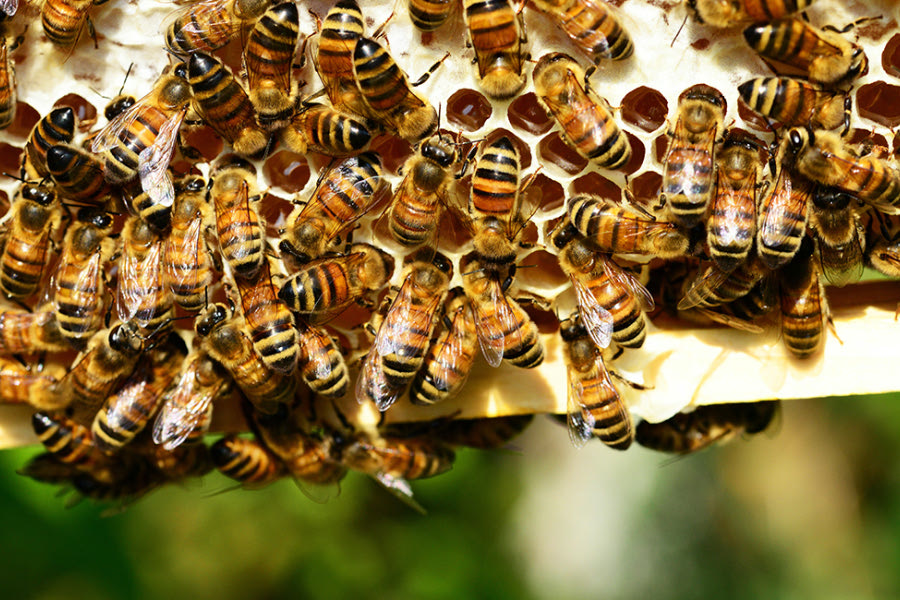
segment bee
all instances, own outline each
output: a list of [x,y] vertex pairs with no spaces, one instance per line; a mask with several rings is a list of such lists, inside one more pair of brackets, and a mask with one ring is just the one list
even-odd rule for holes
[[236,282],[243,313],[254,348],[269,368],[284,374],[291,374],[296,366],[299,350],[297,344],[298,333],[290,310],[277,296],[277,289],[272,283],[270,258],[265,256],[258,276],[254,283],[236,277]]
[[870,221],[870,241],[866,249],[866,260],[870,266],[889,278],[900,278],[900,245],[896,229],[891,224],[883,214],[876,213]]
[[367,116],[368,109],[356,84],[354,73],[354,58],[353,54],[357,41],[363,37],[365,27],[363,16],[356,0],[339,0],[328,12],[322,25],[315,54],[315,67],[324,85],[325,90],[333,106],[341,110],[345,109],[358,115]]
[[31,312],[12,309],[0,310],[0,355],[29,354],[41,352],[62,352],[70,347],[62,333],[55,311],[48,306],[41,306],[36,311]]
[[104,3],[107,0],[47,0],[43,5],[41,11],[41,21],[44,33],[51,42],[62,48],[69,48],[75,45],[80,37],[82,31],[86,24],[93,35],[93,27],[90,22],[88,11],[92,6]]
[[750,46],[764,58],[780,62],[805,72],[810,81],[831,85],[854,79],[867,70],[868,60],[864,51],[860,46],[849,41],[842,34],[848,30],[839,31],[832,28],[818,29],[801,19],[795,17],[768,23],[760,23],[749,26],[743,32],[744,38]]
[[318,395],[336,398],[344,397],[349,388],[349,372],[342,353],[334,339],[323,330],[306,322],[302,319],[297,319],[299,353],[298,360],[298,369],[303,380],[312,391]]
[[165,20],[165,44],[168,51],[174,54],[184,56],[198,51],[209,52],[226,45],[240,30],[242,25],[253,21],[264,13],[272,0],[202,0],[177,10]]
[[560,335],[564,344],[563,353],[567,369],[568,391],[567,401],[568,407],[567,419],[568,429],[572,443],[579,448],[595,436],[612,448],[625,451],[634,440],[634,430],[628,409],[611,379],[600,352],[591,339],[580,316],[576,314],[560,323]]
[[39,441],[58,461],[78,467],[90,467],[95,464],[104,462],[105,458],[94,444],[91,430],[61,413],[39,411],[32,414],[32,427]]
[[474,314],[469,301],[463,294],[458,294],[449,302],[444,319],[444,330],[431,345],[424,359],[423,366],[417,373],[410,387],[409,396],[412,403],[418,405],[430,405],[454,397],[460,392],[466,381],[477,354],[478,339]]
[[433,331],[437,325],[453,271],[450,261],[437,253],[431,262],[426,262],[413,255],[412,260],[404,269],[403,284],[390,301],[390,305],[383,319],[377,314],[371,325],[378,328],[373,344],[363,364],[357,384],[356,395],[360,402],[371,399],[381,411],[387,410],[397,398],[404,387],[411,382],[423,364]]
[[298,207],[289,215],[280,248],[305,262],[319,257],[325,253],[336,237],[346,231],[374,205],[377,195],[387,185],[379,156],[370,151],[356,156],[347,158],[325,174],[308,202]]
[[118,263],[117,306],[117,313],[121,321],[135,321],[143,335],[156,335],[162,333],[164,327],[170,325],[173,314],[173,297],[163,278],[164,265],[163,261],[164,249],[164,240],[152,230],[150,226],[138,216],[131,216],[125,223],[122,233],[122,248]]
[[256,178],[256,169],[251,163],[239,158],[234,158],[230,161],[216,166],[211,175],[210,195],[215,208],[218,239],[222,254],[231,267],[237,278],[252,280],[259,271],[263,261],[264,245],[264,225],[260,218],[258,206],[260,201]]
[[55,312],[63,336],[76,348],[81,348],[100,326],[104,302],[104,266],[114,250],[114,240],[109,237],[113,228],[113,220],[109,214],[90,208],[81,208],[77,215],[76,222],[69,226],[64,237],[59,265],[51,280]]
[[49,174],[54,183],[57,193],[63,198],[78,204],[102,205],[110,195],[111,189],[104,176],[103,163],[93,155],[86,151],[69,145],[53,145],[46,151],[46,163]]
[[10,298],[26,298],[36,291],[41,281],[49,256],[48,250],[50,245],[52,232],[60,227],[62,216],[62,209],[55,192],[46,185],[34,185],[27,183],[20,188],[11,206],[9,219],[4,225],[4,239],[2,253],[0,257],[0,288]]
[[4,129],[10,126],[15,119],[17,102],[17,90],[16,77],[13,59],[9,54],[18,44],[17,42],[12,48],[8,47],[5,36],[0,36],[0,129]]
[[535,0],[534,4],[540,10],[550,15],[575,44],[589,55],[596,64],[602,59],[623,60],[633,55],[634,47],[632,39],[621,23],[613,8],[603,0]]
[[405,74],[386,50],[378,42],[361,36],[356,42],[353,54],[353,76],[367,110],[366,115],[376,121],[383,127],[408,142],[415,143],[432,133],[438,126],[438,116],[436,111],[427,99],[414,92]]
[[153,442],[167,450],[172,450],[186,442],[191,442],[190,438],[202,433],[208,425],[213,403],[230,391],[231,384],[227,376],[206,352],[194,350],[185,360],[177,381],[165,395],[153,426],[152,434]]
[[576,195],[567,200],[567,213],[570,220],[580,234],[596,245],[598,251],[613,253],[648,254],[665,259],[686,255],[690,249],[690,239],[673,223],[654,220],[632,208],[614,203],[597,196],[585,195]]
[[256,23],[249,36],[245,52],[245,60],[250,93],[249,98],[255,109],[258,123],[264,128],[271,130],[282,129],[289,121],[294,109],[296,90],[291,80],[292,66],[295,48],[299,37],[299,18],[297,6],[294,2],[284,2],[269,9]]
[[840,287],[857,282],[863,274],[866,241],[865,230],[860,221],[860,216],[852,196],[844,192],[820,186],[814,191],[810,208],[810,225],[817,239],[818,254],[823,273],[830,284]]
[[782,337],[788,350],[798,358],[805,358],[815,353],[823,341],[824,322],[828,314],[826,299],[816,263],[812,260],[813,244],[811,238],[805,237],[801,246],[794,258],[779,271]]
[[367,244],[354,244],[346,254],[316,260],[303,265],[299,270],[285,281],[279,291],[278,297],[292,310],[312,320],[318,321],[324,317],[333,317],[354,302],[381,289],[393,274],[394,264],[391,256]]
[[176,186],[176,197],[171,215],[171,229],[166,239],[164,251],[164,281],[173,294],[175,302],[186,310],[197,311],[205,304],[206,292],[213,279],[213,268],[215,259],[206,240],[206,232],[211,229],[214,217],[206,196],[206,183],[201,177],[191,176],[186,178]]
[[534,418],[534,414],[525,414],[501,417],[474,419],[456,419],[439,426],[434,435],[444,443],[482,449],[494,449],[501,448],[521,433],[530,425]]
[[21,175],[29,179],[39,179],[50,176],[50,172],[47,165],[47,153],[51,146],[70,144],[74,138],[76,119],[74,110],[66,105],[55,109],[40,119],[30,133],[24,147]]
[[126,505],[135,501],[165,483],[166,478],[160,471],[154,468],[149,459],[138,455],[133,455],[127,460],[120,463],[111,475],[102,475],[108,471],[98,472],[94,469],[81,473],[74,474],[70,480],[72,486],[78,494],[95,502],[116,502]]
[[747,21],[760,22],[771,22],[804,10],[810,6],[814,0],[688,0],[688,5],[694,12],[699,22],[721,28],[731,27]]
[[739,94],[746,105],[755,112],[787,126],[809,126],[826,129],[834,129],[844,125],[845,130],[849,129],[850,107],[850,97],[840,92],[826,90],[817,84],[785,77],[765,77],[749,80],[738,86]]
[[273,412],[278,403],[292,403],[296,388],[296,380],[291,376],[271,370],[256,352],[251,341],[242,330],[240,322],[234,317],[233,310],[222,304],[213,304],[198,315],[195,321],[195,331],[204,342],[204,347],[210,357],[222,365],[231,375],[237,385],[258,410],[265,412]]
[[766,401],[762,402],[721,404],[698,406],[690,413],[680,413],[661,423],[640,422],[636,427],[635,438],[638,444],[652,450],[680,454],[687,454],[701,450],[714,444],[727,442],[742,433],[750,435],[759,433],[766,430],[774,420],[780,406],[780,401]]
[[219,59],[201,52],[196,52],[191,55],[188,65],[188,73],[195,106],[199,115],[219,136],[229,143],[237,155],[259,158],[269,149],[269,136],[256,122],[254,107],[246,93],[229,70]]
[[707,240],[710,256],[722,271],[731,271],[746,259],[754,241],[756,230],[756,192],[760,169],[757,146],[752,141],[728,138],[720,152],[716,174],[716,192],[713,197],[707,222]]
[[451,469],[455,460],[455,452],[449,447],[429,438],[408,439],[402,438],[382,438],[374,441],[363,436],[358,436],[343,448],[341,455],[342,462],[348,467],[371,476],[388,489],[410,497],[412,496],[405,481],[433,477]]
[[216,468],[226,476],[240,482],[246,487],[256,488],[265,486],[285,476],[287,472],[284,463],[272,452],[257,440],[239,437],[235,435],[227,435],[214,443],[210,449],[210,454]]
[[641,348],[646,337],[646,318],[643,312],[654,309],[653,298],[647,289],[632,275],[620,267],[609,257],[594,251],[572,226],[568,225],[553,238],[552,243],[557,248],[560,267],[571,279],[579,306],[580,322],[596,345],[601,348],[607,347],[611,340],[623,348]]
[[490,366],[497,367],[505,358],[511,365],[523,368],[534,368],[544,361],[544,348],[538,333],[537,326],[517,302],[509,297],[506,292],[512,282],[512,277],[508,277],[504,282],[500,281],[498,272],[484,269],[478,261],[471,261],[467,266],[463,278],[463,288],[473,307],[475,315],[476,330],[483,355]]
[[758,256],[753,256],[732,271],[724,271],[714,264],[709,267],[699,275],[678,304],[678,310],[685,310],[699,306],[706,308],[732,302],[744,296],[768,274],[769,270]]
[[560,126],[563,138],[578,154],[605,169],[619,169],[629,162],[632,152],[629,142],[616,123],[608,103],[594,93],[587,83],[585,72],[572,58],[560,53],[549,53],[538,60],[533,72],[534,86],[539,102],[554,118]]
[[456,150],[450,142],[446,141],[438,134],[420,143],[417,151],[402,167],[404,178],[393,196],[388,214],[388,225],[394,239],[405,246],[417,246],[434,238],[440,219],[440,206],[446,206],[453,191],[454,178],[450,168],[457,160]]
[[805,234],[809,212],[810,199],[814,186],[807,180],[794,174],[786,160],[783,152],[778,152],[781,160],[777,161],[780,165],[774,186],[763,198],[758,208],[757,249],[760,257],[769,269],[776,269],[787,263],[797,251]]
[[0,358],[0,404],[23,404],[28,403],[32,388],[45,388],[44,394],[49,393],[49,388],[55,387],[60,379],[65,375],[65,370],[61,367],[46,365],[43,370],[35,370],[23,364],[17,360],[6,358]]
[[430,32],[436,30],[447,21],[454,9],[454,2],[451,0],[407,0],[407,6],[412,23],[420,30],[426,32]]
[[723,130],[726,101],[719,91],[701,83],[686,89],[679,97],[676,125],[668,131],[671,138],[664,162],[664,170],[660,202],[665,203],[670,217],[678,224],[685,227],[694,227],[703,216],[713,195],[716,180],[714,146],[719,133]]
[[845,191],[870,204],[880,211],[891,214],[900,212],[900,170],[894,167],[886,160],[873,156],[857,157],[847,149],[838,135],[832,132],[807,130],[798,128],[790,131],[786,137],[787,151],[791,154],[796,165],[796,170],[813,181]]
[[354,118],[347,116],[328,106],[320,104],[304,104],[280,134],[281,141],[289,150],[301,154],[316,152],[332,156],[343,156],[363,151],[369,145],[372,135],[364,123]]
[[513,9],[508,0],[464,0],[464,16],[471,44],[474,49],[481,87],[489,97],[500,100],[514,97],[524,86],[526,80],[522,70],[527,53],[524,48],[526,37],[524,26],[520,13]]

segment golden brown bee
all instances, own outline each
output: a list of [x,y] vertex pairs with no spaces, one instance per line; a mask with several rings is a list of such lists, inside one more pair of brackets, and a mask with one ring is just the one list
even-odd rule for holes
[[873,156],[858,157],[848,150],[839,136],[833,132],[792,129],[787,136],[787,151],[792,154],[799,172],[813,181],[845,191],[870,204],[880,211],[892,214],[900,211],[900,171],[886,160]]
[[817,265],[812,259],[814,249],[812,240],[806,237],[794,258],[779,271],[781,307],[781,324],[783,340],[788,350],[800,359],[814,354],[823,341],[824,322],[828,312],[823,286],[820,280]]
[[895,226],[883,215],[876,213],[870,221],[871,237],[866,249],[866,259],[869,265],[886,276],[892,278],[900,278],[900,236]]
[[121,234],[122,248],[118,262],[118,281],[116,290],[117,314],[121,321],[134,321],[145,336],[161,334],[164,327],[169,326],[174,313],[173,308],[173,297],[164,280],[164,239],[152,230],[150,226],[138,216],[132,216],[126,222]]
[[575,228],[602,252],[617,253],[648,254],[663,258],[671,258],[686,255],[690,249],[690,239],[673,223],[654,220],[634,209],[608,201],[598,196],[578,195],[570,198],[567,202],[568,217]]
[[109,237],[113,228],[113,219],[108,213],[89,208],[82,208],[78,213],[76,221],[67,228],[58,267],[53,275],[51,286],[56,316],[63,336],[76,348],[81,348],[100,326],[104,307],[104,267],[114,249],[114,240]]
[[595,64],[601,59],[623,60],[631,56],[634,50],[632,39],[622,25],[613,8],[604,0],[535,0],[534,5],[540,10],[550,15],[556,23],[572,40],[578,46],[590,56]]
[[567,424],[572,444],[580,448],[595,435],[605,444],[615,449],[624,450],[630,446],[635,436],[630,413],[609,375],[601,353],[591,339],[580,317],[577,313],[560,323],[560,335],[564,344],[563,353],[567,368],[568,390],[567,402],[568,408]]
[[750,26],[744,30],[743,34],[748,44],[764,58],[782,63],[803,71],[807,74],[810,81],[826,84],[832,84],[851,80],[868,70],[868,61],[864,51],[860,46],[851,42],[841,35],[849,29],[838,31],[833,28],[818,29],[801,19],[795,17],[768,23],[761,23]]
[[445,140],[438,134],[420,143],[417,152],[403,165],[401,173],[406,175],[393,196],[388,214],[389,229],[395,240],[406,246],[416,246],[434,239],[441,216],[441,208],[451,202],[454,180],[450,167],[456,162],[457,154],[451,142]]
[[284,463],[273,453],[257,440],[239,437],[235,435],[227,435],[214,443],[210,449],[210,454],[213,462],[217,469],[226,476],[242,483],[245,487],[254,488],[262,487],[284,477],[287,473]]
[[711,265],[697,277],[678,304],[678,310],[685,310],[695,307],[711,307],[731,302],[745,295],[767,275],[769,271],[762,261],[756,256],[752,256],[732,271],[724,271],[715,265]]
[[47,152],[51,146],[69,144],[74,138],[76,120],[74,110],[66,105],[55,109],[40,119],[29,135],[24,148],[22,168],[21,172],[22,176],[31,179],[39,179],[50,175],[47,165]]
[[31,368],[14,359],[0,358],[0,404],[23,404],[28,402],[33,388],[53,388],[65,374],[65,368],[55,365],[47,365],[41,370]]
[[256,276],[263,262],[264,244],[264,224],[261,220],[258,207],[260,199],[256,178],[256,169],[251,163],[239,158],[234,158],[230,161],[213,168],[210,193],[215,209],[219,245],[223,256],[228,263],[237,278],[251,280]]
[[572,226],[568,225],[552,238],[553,245],[557,248],[560,267],[571,279],[579,307],[580,323],[597,346],[605,349],[611,340],[623,348],[641,348],[646,337],[646,318],[643,312],[654,309],[653,298],[644,286],[631,274],[621,268],[608,256],[595,252]]
[[92,29],[88,14],[89,9],[94,5],[104,4],[108,0],[48,0],[42,4],[41,15],[41,21],[44,33],[51,42],[62,48],[69,48],[76,44],[86,24]]
[[631,157],[631,148],[627,138],[617,125],[607,102],[598,96],[588,87],[584,70],[570,57],[560,53],[549,53],[538,60],[533,72],[534,86],[539,102],[554,118],[560,126],[561,133],[566,142],[582,156],[602,168],[617,169],[627,164]]
[[384,173],[379,156],[370,151],[344,160],[324,175],[308,203],[298,207],[289,215],[280,248],[304,261],[321,257],[340,234],[346,231],[373,206],[377,195],[387,184],[383,178]]
[[718,157],[716,189],[707,219],[707,240],[710,256],[723,271],[731,271],[746,259],[753,244],[756,231],[756,192],[761,166],[756,145],[750,141],[728,138]]
[[440,424],[433,434],[444,443],[482,449],[492,449],[501,448],[525,430],[533,422],[534,415],[530,414],[502,417],[475,419],[455,419],[445,424]]
[[437,29],[446,22],[454,9],[454,2],[451,0],[407,0],[407,6],[411,20],[416,27],[421,30],[427,32],[433,31]]
[[791,170],[783,152],[779,152],[779,168],[774,185],[761,201],[758,209],[757,248],[760,257],[769,269],[777,269],[789,261],[797,251],[805,234],[813,185],[806,179],[797,175]]
[[367,244],[353,244],[347,254],[320,259],[304,264],[299,271],[286,280],[279,291],[279,298],[294,311],[311,320],[318,321],[333,317],[351,304],[381,289],[393,273],[394,262],[391,256]]
[[303,380],[312,391],[319,395],[335,398],[343,397],[349,389],[349,372],[342,353],[332,336],[322,329],[306,322],[302,319],[297,319],[299,353],[298,362],[298,369]]
[[249,98],[256,111],[256,118],[260,125],[269,130],[275,130],[284,127],[289,121],[294,109],[296,88],[291,79],[292,66],[295,48],[299,37],[299,18],[297,6],[294,2],[284,2],[269,9],[256,23],[248,38],[245,54],[245,62],[249,86]]
[[363,36],[365,28],[363,16],[356,0],[339,0],[327,13],[321,29],[315,54],[315,66],[330,100],[334,107],[340,110],[344,109],[363,116],[367,115],[367,107],[355,82],[353,53],[357,41]]
[[414,254],[412,261],[404,269],[403,284],[390,301],[390,306],[383,320],[377,312],[370,325],[377,330],[373,344],[361,368],[356,390],[357,399],[361,402],[373,400],[380,411],[387,410],[411,381],[422,366],[434,330],[437,325],[453,271],[450,261],[437,253],[431,262],[420,261]]
[[804,10],[812,4],[814,0],[688,0],[688,4],[695,13],[699,21],[715,27],[725,28],[734,26],[748,21],[759,22],[770,22]]
[[845,192],[820,186],[814,191],[810,208],[810,226],[816,237],[818,253],[823,273],[830,284],[840,287],[857,282],[863,274],[866,241],[865,230],[861,223],[855,199]]
[[58,194],[64,199],[81,204],[102,205],[112,190],[104,176],[103,164],[98,158],[86,151],[72,146],[64,145],[54,145],[47,150],[46,161],[48,172],[54,183]]
[[415,93],[410,84],[407,77],[387,51],[376,41],[362,37],[357,40],[353,54],[353,73],[355,81],[367,110],[366,115],[376,121],[387,130],[410,143],[415,143],[432,133],[438,125],[438,117],[436,111],[426,98]]
[[328,106],[319,104],[303,104],[287,126],[280,133],[282,143],[291,151],[302,154],[316,152],[332,156],[344,156],[362,151],[369,145],[372,135],[363,122],[347,116]]
[[725,97],[717,90],[701,83],[686,89],[679,97],[676,125],[668,131],[671,138],[664,162],[664,170],[660,201],[665,203],[669,215],[677,224],[691,228],[701,220],[714,193],[714,186],[716,181],[714,147],[717,137],[722,130],[726,105]]
[[167,18],[165,23],[166,29],[165,42],[167,50],[177,55],[188,55],[198,51],[209,52],[225,45],[239,33],[241,26],[245,23],[251,22],[264,13],[272,0],[202,0],[177,10]]
[[292,314],[284,302],[277,298],[277,289],[271,279],[271,259],[265,255],[259,274],[253,283],[240,278],[235,279],[243,313],[254,348],[269,368],[285,374],[291,374],[296,366],[299,350],[297,343],[298,334],[295,326]]
[[515,95],[524,87],[526,79],[523,70],[526,53],[524,47],[526,40],[524,25],[520,15],[510,4],[509,0],[464,0],[464,16],[478,69],[480,85],[488,96],[495,99],[506,99]]
[[17,102],[17,90],[16,77],[14,65],[12,58],[9,54],[15,47],[9,48],[5,37],[0,35],[0,129],[4,129],[11,125],[15,117]]
[[741,98],[750,109],[764,116],[787,126],[808,126],[826,129],[834,129],[844,124],[845,129],[849,129],[849,116],[850,98],[843,93],[826,90],[817,84],[785,77],[766,77],[749,80],[738,87]]
[[410,387],[409,398],[414,405],[430,405],[454,397],[460,392],[466,381],[478,351],[478,339],[474,314],[469,301],[463,294],[459,294],[448,303],[444,323],[444,329],[430,346],[422,367],[417,373]]
[[3,226],[3,248],[0,257],[0,288],[10,298],[25,298],[35,292],[40,284],[49,257],[50,235],[59,227],[62,217],[62,209],[54,191],[46,186],[25,184],[21,187],[11,205],[8,220]]
[[70,347],[62,333],[54,311],[48,306],[43,306],[32,312],[9,309],[0,311],[0,355],[23,354],[29,354],[41,352],[62,352]]
[[87,467],[92,463],[103,462],[105,458],[94,445],[91,430],[61,413],[55,413],[39,411],[32,415],[32,426],[35,433],[42,445],[61,462],[80,467]]
[[534,368],[544,361],[544,349],[537,327],[533,321],[517,302],[509,297],[506,292],[512,281],[511,276],[501,283],[499,272],[484,269],[477,261],[471,261],[466,267],[463,276],[463,288],[474,309],[476,322],[476,330],[483,355],[490,366],[497,367],[504,359],[514,366],[525,368]]
[[414,480],[432,477],[451,470],[456,455],[453,450],[437,441],[429,438],[408,439],[386,438],[371,440],[363,436],[358,436],[342,449],[341,457],[343,464],[354,470],[370,475],[390,490],[411,496],[411,492],[407,493],[406,480]]
[[206,234],[212,227],[214,218],[206,196],[206,183],[201,177],[191,176],[178,183],[176,187],[176,197],[171,215],[171,229],[166,240],[164,252],[164,280],[171,291],[177,304],[190,311],[197,311],[204,305],[207,295],[206,291],[213,279],[214,257],[207,243]]
[[780,406],[780,401],[766,401],[762,402],[721,404],[698,406],[690,413],[680,413],[661,423],[640,422],[636,428],[636,441],[642,446],[657,451],[680,454],[687,454],[701,450],[714,444],[727,442],[742,433],[750,435],[759,433],[767,429],[773,421]]

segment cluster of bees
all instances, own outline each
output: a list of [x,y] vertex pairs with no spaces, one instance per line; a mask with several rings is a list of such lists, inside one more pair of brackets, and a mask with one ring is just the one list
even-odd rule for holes
[[[480,351],[489,366],[538,367],[546,354],[533,313],[557,313],[563,303],[514,292],[518,260],[531,243],[523,235],[541,200],[522,176],[520,151],[502,133],[473,141],[441,128],[437,109],[415,87],[440,69],[440,61],[413,84],[374,31],[370,37],[356,0],[339,0],[318,24],[310,54],[324,89],[304,99],[293,67],[304,55],[297,4],[250,0],[206,0],[180,8],[167,24],[165,43],[173,61],[145,97],[119,96],[106,107],[107,126],[78,140],[74,109],[64,105],[41,117],[24,146],[19,189],[3,222],[0,289],[11,302],[0,313],[0,402],[31,404],[35,432],[48,451],[26,465],[24,474],[102,500],[135,498],[164,483],[218,469],[250,488],[291,476],[314,497],[329,496],[349,470],[365,473],[411,503],[409,480],[433,476],[452,467],[455,447],[499,448],[524,429],[533,415],[467,420],[453,417],[364,429],[344,414],[337,401],[349,394],[384,413],[403,395],[414,405],[435,405],[459,394]],[[777,76],[751,80],[738,88],[745,104],[771,123],[777,141],[770,147],[742,131],[725,129],[725,97],[710,85],[693,85],[681,94],[670,131],[659,200],[651,204],[579,193],[567,199],[564,217],[548,223],[544,238],[571,283],[577,308],[557,322],[568,372],[568,432],[577,447],[596,437],[616,450],[639,444],[680,454],[769,426],[778,402],[702,407],[664,422],[634,424],[616,383],[637,387],[611,366],[618,353],[643,346],[649,311],[671,293],[672,304],[744,330],[761,331],[758,320],[778,307],[784,342],[797,357],[809,357],[821,346],[828,315],[822,279],[839,286],[856,281],[867,262],[890,277],[900,277],[895,213],[900,209],[900,172],[881,148],[854,148],[843,139],[849,123],[848,89],[867,66],[865,53],[844,32],[816,28],[794,15],[813,0],[689,1],[699,20],[720,28],[749,23],[744,39],[765,59],[806,74],[804,79]],[[589,69],[567,54],[549,53],[534,61],[532,88],[568,145],[598,168],[616,170],[627,164],[633,152],[608,103],[592,90]],[[496,101],[515,97],[528,87],[524,9],[504,0],[462,0],[462,11],[482,91]],[[635,46],[613,8],[601,0],[533,0],[592,61],[628,60]],[[252,161],[269,156],[279,144],[294,152],[334,156],[311,195],[274,219]],[[40,16],[48,40],[71,48],[87,28],[90,2],[46,0]],[[228,434],[208,447],[203,443],[215,405],[237,394],[253,437]],[[368,147],[382,133],[414,145],[395,190],[388,183],[382,158]],[[204,174],[181,132],[206,126],[231,147]],[[640,263],[706,265],[653,296],[641,281]],[[434,31],[460,9],[450,0],[409,0],[410,19],[422,32]],[[405,258],[354,238],[354,230],[389,197],[379,220]],[[360,348],[348,343],[331,321],[354,304],[371,311]],[[441,252],[442,217],[462,225],[471,241],[457,262]],[[15,96],[11,60],[0,56],[0,117],[14,118]],[[245,86],[215,53],[238,36],[244,41]],[[16,0],[5,0],[0,11],[15,14]]]

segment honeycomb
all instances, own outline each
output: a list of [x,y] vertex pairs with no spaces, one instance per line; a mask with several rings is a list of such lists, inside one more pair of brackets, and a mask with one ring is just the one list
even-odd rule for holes
[[[766,124],[739,101],[737,86],[751,78],[769,75],[771,70],[745,43],[738,28],[716,29],[687,18],[684,4],[662,0],[621,0],[613,3],[635,43],[635,55],[624,61],[602,61],[591,79],[593,88],[616,109],[616,119],[632,146],[633,157],[621,170],[609,171],[591,165],[561,141],[558,128],[537,103],[530,77],[522,92],[507,101],[489,100],[480,90],[459,6],[448,23],[433,33],[418,32],[401,2],[360,2],[369,35],[383,24],[383,41],[412,81],[450,53],[418,91],[440,108],[443,130],[475,143],[508,135],[520,151],[524,179],[535,175],[529,192],[541,201],[524,234],[531,247],[518,255],[519,270],[510,294],[550,300],[551,309],[528,308],[542,334],[546,358],[538,369],[492,368],[478,358],[461,396],[430,407],[414,406],[402,398],[384,414],[387,424],[451,417],[465,419],[537,413],[566,413],[566,377],[557,323],[577,307],[569,279],[559,269],[548,235],[565,213],[565,199],[581,192],[619,201],[627,190],[636,200],[649,203],[659,194],[669,121],[674,119],[678,95],[691,84],[703,83],[718,89],[727,100],[726,129],[744,129],[767,145],[775,138]],[[827,291],[836,331],[814,357],[798,361],[786,351],[775,328],[759,336],[661,309],[651,314],[647,339],[640,349],[626,351],[614,361],[617,371],[646,389],[619,386],[633,415],[652,422],[664,421],[687,407],[708,404],[887,392],[898,390],[890,369],[894,358],[885,343],[900,297],[900,284],[870,273],[861,284]],[[125,91],[139,97],[150,89],[169,59],[163,48],[162,24],[173,5],[140,0],[96,6],[90,11],[97,34],[97,49],[85,34],[70,54],[53,47],[35,21],[24,32],[25,41],[15,52],[19,104],[15,122],[0,134],[0,164],[7,173],[17,172],[23,142],[40,116],[60,105],[76,109],[82,133],[103,125],[102,108],[125,82]],[[896,154],[900,140],[892,132],[900,122],[900,10],[892,0],[818,0],[806,11],[812,24],[841,26],[865,17],[882,17],[860,23],[850,34],[869,55],[869,71],[854,82],[850,140],[883,147]],[[266,197],[263,212],[273,228],[283,223],[293,200],[309,198],[329,157],[296,154],[278,146],[271,156],[256,162]],[[547,17],[528,4],[523,11],[531,57],[524,70],[530,74],[534,61],[548,51],[565,51],[585,66],[588,61],[562,31],[548,24]],[[328,325],[340,336],[351,364],[362,357],[370,343],[358,326],[368,320],[369,312],[353,309]],[[35,442],[25,406],[0,406],[0,447]],[[413,152],[411,144],[385,134],[375,139],[370,149],[380,154],[394,189],[400,183],[398,170]],[[353,233],[353,241],[374,243],[400,259],[410,252],[392,240],[376,207]],[[472,250],[467,237],[445,217],[437,247],[456,264],[450,287],[462,285],[460,259]],[[373,429],[382,417],[372,406],[358,404],[350,392],[339,407],[358,427]],[[332,3],[310,0],[300,10],[300,33],[311,37]],[[213,159],[227,150],[217,138],[200,136],[190,140],[205,157],[195,167],[206,177]],[[213,430],[244,429],[235,402],[216,403]],[[241,40],[235,40],[217,53],[236,74],[241,68]],[[309,60],[299,71],[304,96],[321,87]],[[35,15],[29,5],[8,25],[10,34],[18,34]],[[654,263],[641,268],[646,281],[668,267]],[[12,197],[18,183],[10,179],[0,183],[7,200]],[[467,195],[469,176],[460,180],[460,194]],[[389,284],[402,284],[399,267]]]

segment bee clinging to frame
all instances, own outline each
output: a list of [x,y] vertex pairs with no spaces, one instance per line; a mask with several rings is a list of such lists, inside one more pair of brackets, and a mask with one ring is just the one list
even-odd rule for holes
[[743,82],[738,88],[741,99],[752,110],[788,127],[802,127],[806,126],[831,130],[843,126],[845,131],[849,129],[850,117],[850,96],[837,91],[828,90],[818,84],[787,77],[762,77]]

